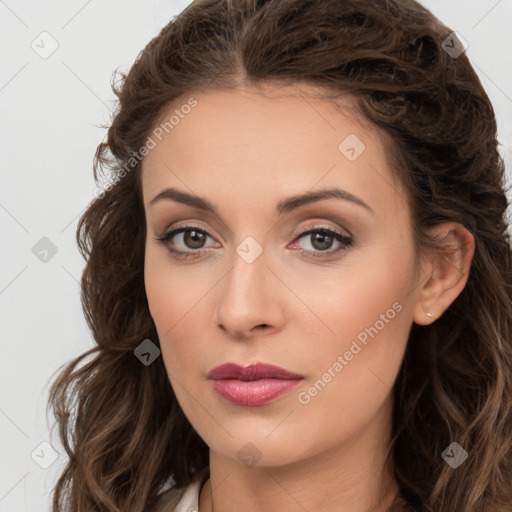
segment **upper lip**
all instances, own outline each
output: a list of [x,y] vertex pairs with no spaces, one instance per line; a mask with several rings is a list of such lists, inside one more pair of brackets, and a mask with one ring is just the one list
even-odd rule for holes
[[302,379],[303,376],[290,372],[280,367],[274,365],[263,363],[252,363],[244,367],[234,363],[226,363],[212,369],[208,374],[208,378],[216,380],[227,379],[236,379],[244,381],[250,381],[268,378],[294,380]]

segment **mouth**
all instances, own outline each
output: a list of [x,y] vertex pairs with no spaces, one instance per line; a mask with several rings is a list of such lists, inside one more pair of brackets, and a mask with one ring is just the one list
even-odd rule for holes
[[277,366],[261,363],[253,363],[245,367],[232,363],[227,363],[212,369],[208,374],[213,390],[221,397],[234,404],[250,406],[263,405],[274,401],[298,386],[304,377]]

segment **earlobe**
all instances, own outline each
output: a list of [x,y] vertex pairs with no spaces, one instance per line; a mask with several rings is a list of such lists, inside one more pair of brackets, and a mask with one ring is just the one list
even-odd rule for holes
[[413,321],[420,325],[428,325],[441,316],[463,290],[467,282],[474,251],[474,237],[461,223],[449,222],[436,225],[428,234],[442,245],[438,250],[430,250],[425,257],[426,261],[421,277],[413,314]]

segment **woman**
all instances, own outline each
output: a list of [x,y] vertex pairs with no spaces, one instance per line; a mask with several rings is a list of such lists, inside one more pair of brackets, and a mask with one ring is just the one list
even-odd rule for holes
[[52,387],[51,401],[70,460],[55,488],[53,511],[308,511],[378,512],[406,510],[437,512],[499,512],[512,510],[512,434],[511,255],[505,215],[504,166],[499,154],[494,111],[456,36],[418,3],[405,0],[196,0],[152,39],[115,91],[120,101],[105,142],[97,148],[94,173],[107,168],[112,173],[80,220],[76,238],[87,262],[82,279],[82,303],[97,346],[67,366]]

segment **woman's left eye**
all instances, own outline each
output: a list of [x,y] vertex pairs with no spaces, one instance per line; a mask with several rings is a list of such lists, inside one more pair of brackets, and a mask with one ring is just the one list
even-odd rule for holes
[[[353,245],[353,237],[345,235],[331,228],[323,227],[316,228],[303,231],[296,236],[297,241],[303,238],[307,239],[314,250],[308,249],[303,250],[304,253],[314,257],[326,257],[345,249]],[[337,249],[330,250],[335,240],[339,245]]]
[[[163,243],[174,257],[186,259],[200,257],[205,245],[206,238],[212,238],[206,231],[192,226],[184,226],[169,231],[156,239],[160,242]],[[300,232],[295,235],[293,246],[299,241],[303,239],[308,240],[307,236],[309,235],[309,242],[312,249],[303,249],[301,253],[314,257],[326,257],[345,249],[353,245],[353,238],[328,227],[318,227]],[[176,242],[168,243],[176,237],[181,240],[181,243],[186,247],[176,248]],[[334,250],[331,249],[335,241],[340,245]]]

